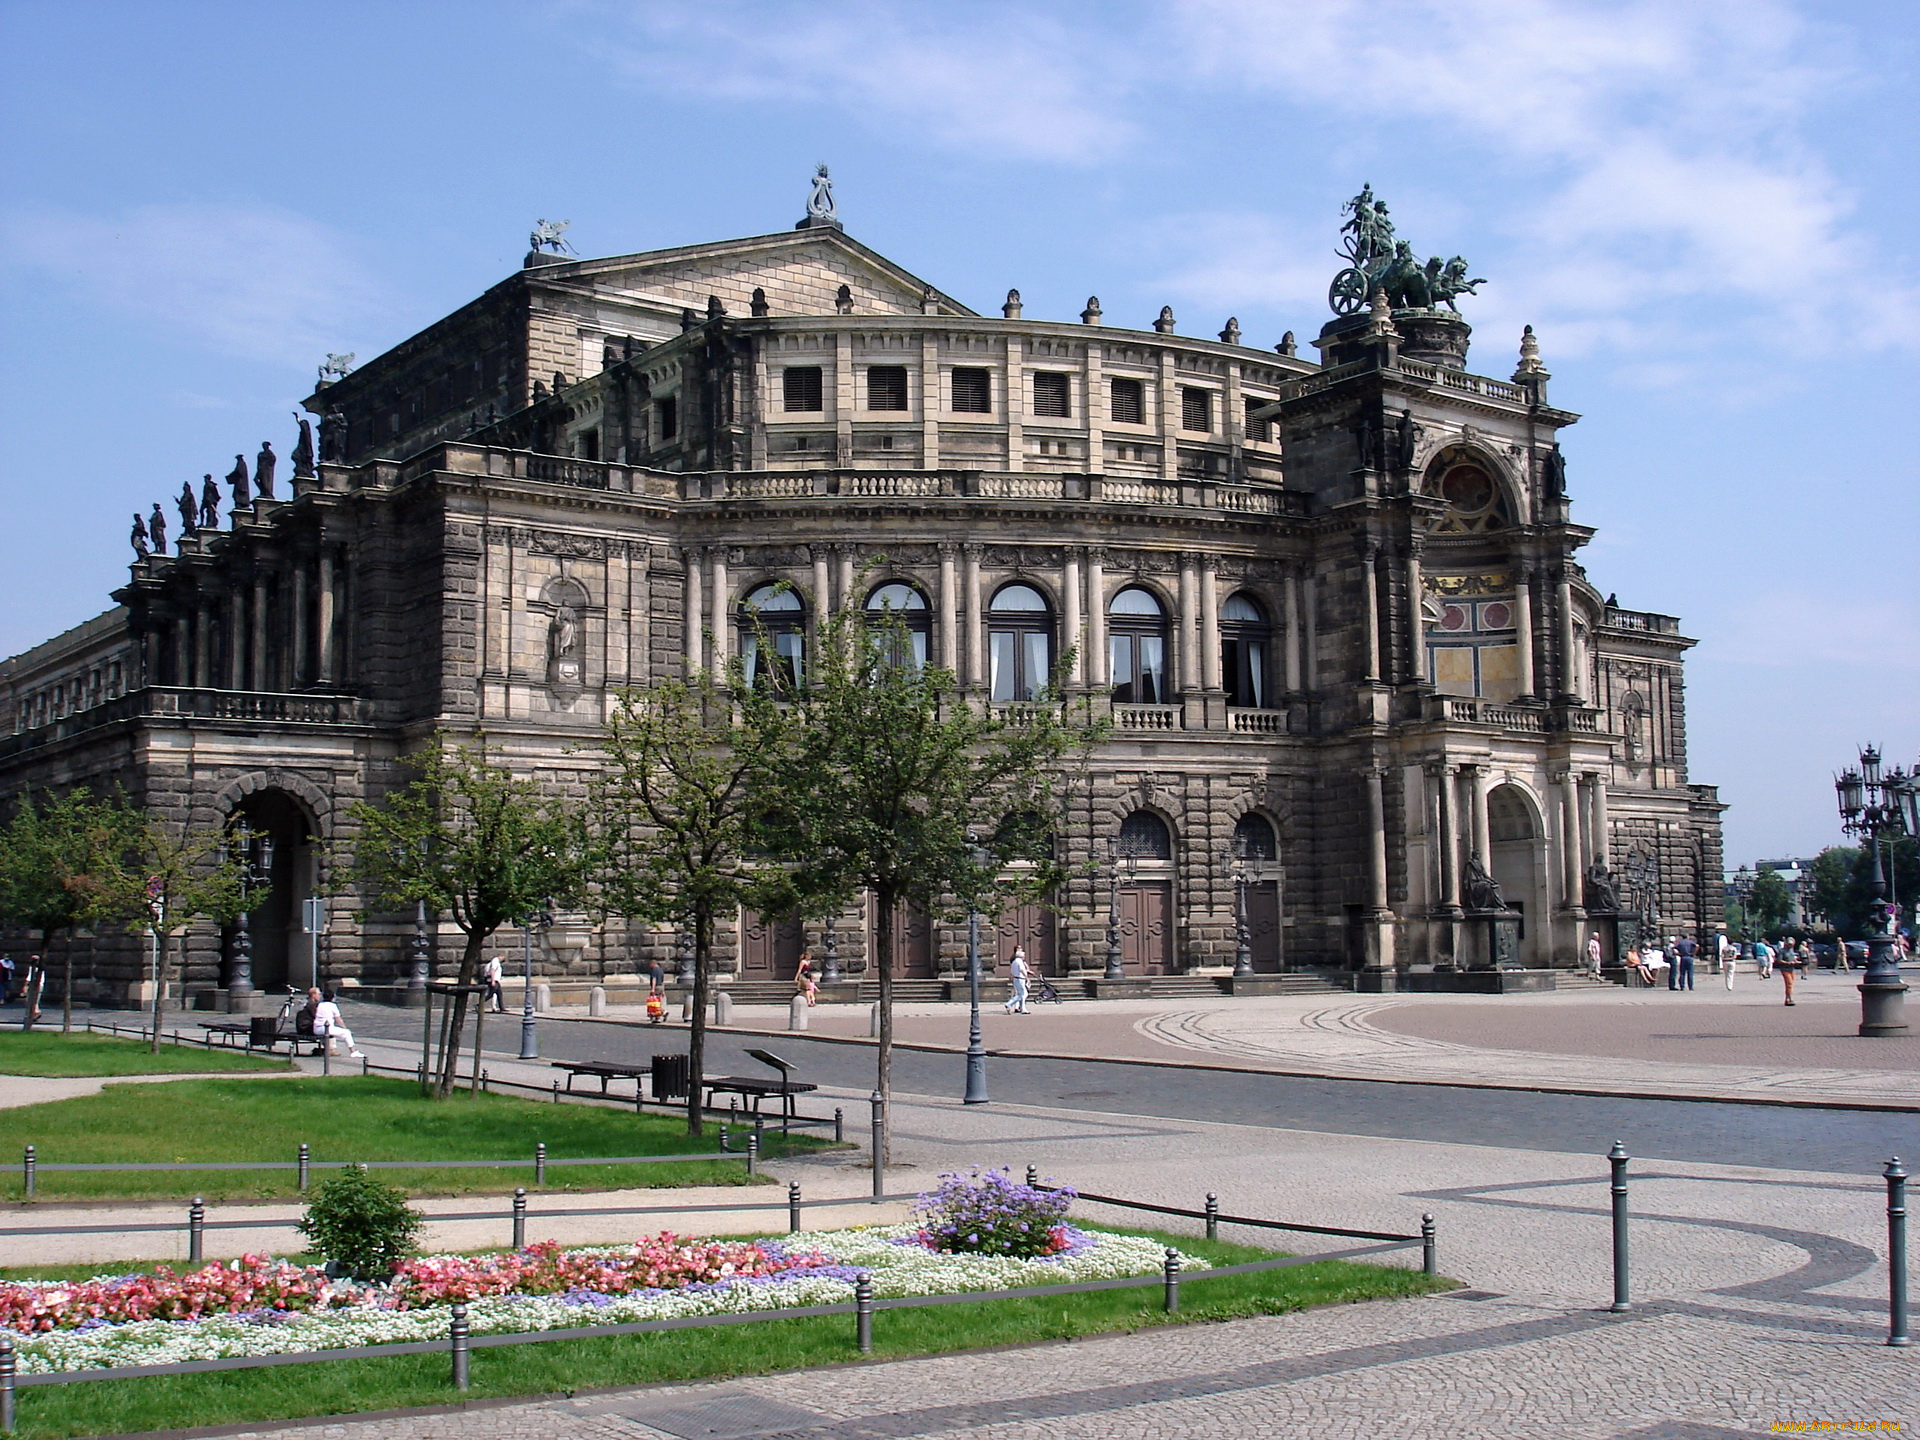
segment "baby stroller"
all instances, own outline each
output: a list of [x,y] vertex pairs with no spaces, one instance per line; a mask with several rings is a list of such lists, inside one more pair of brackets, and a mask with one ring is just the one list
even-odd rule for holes
[[1062,995],[1046,976],[1034,974],[1029,976],[1028,985],[1028,998],[1030,1002],[1050,1002],[1056,1004],[1064,1004]]

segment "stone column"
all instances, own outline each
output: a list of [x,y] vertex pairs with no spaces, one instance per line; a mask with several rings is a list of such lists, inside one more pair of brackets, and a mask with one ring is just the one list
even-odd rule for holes
[[1289,567],[1284,578],[1284,669],[1285,691],[1288,695],[1300,694],[1302,682],[1302,613],[1299,574],[1297,568]]
[[837,564],[836,605],[843,609],[857,604],[857,598],[854,594],[856,582],[856,559],[857,547],[852,544],[839,544],[834,547]]
[[214,688],[216,683],[211,667],[211,635],[213,619],[210,599],[204,595],[196,596],[191,613],[193,630],[192,662],[193,686],[197,688]]
[[963,545],[966,628],[966,684],[984,689],[988,680],[985,657],[986,646],[980,564],[984,547],[976,542]]
[[251,679],[250,688],[262,691],[278,688],[268,651],[268,607],[269,587],[267,575],[257,571],[253,578],[252,597],[250,663]]
[[714,546],[708,556],[711,626],[713,635],[709,660],[710,672],[716,684],[725,684],[728,662],[732,652],[732,614],[727,550],[725,546]]
[[336,568],[332,551],[323,545],[319,551],[317,589],[316,668],[318,685],[331,689],[337,682],[335,644],[336,614]]
[[1519,697],[1526,698],[1535,696],[1533,613],[1529,573],[1523,566],[1516,573],[1514,612],[1516,631],[1516,651]]
[[1570,770],[1555,777],[1559,791],[1561,812],[1563,889],[1564,904],[1570,909],[1579,906],[1582,899],[1582,882],[1585,868],[1582,857],[1580,806],[1578,792],[1578,777]]
[[1556,574],[1556,597],[1558,640],[1560,655],[1559,677],[1561,695],[1568,698],[1578,698],[1579,689],[1574,650],[1574,630],[1571,591],[1571,570],[1563,562]]
[[1437,854],[1438,885],[1437,902],[1440,908],[1457,911],[1459,907],[1458,870],[1458,839],[1456,828],[1453,788],[1455,783],[1452,768],[1444,762],[1428,767],[1429,781],[1434,791],[1437,809],[1435,847]]
[[1191,554],[1181,554],[1180,563],[1177,627],[1178,643],[1178,686],[1181,693],[1196,692],[1202,688],[1201,671],[1197,654],[1198,567],[1196,557]]
[[703,563],[700,550],[692,545],[683,548],[686,675],[690,682],[705,668]]
[[1490,866],[1488,803],[1488,771],[1483,764],[1462,767],[1469,786],[1470,817],[1469,830],[1469,852],[1483,864]]
[[1104,573],[1105,550],[1098,547],[1088,550],[1086,611],[1089,650],[1087,672],[1089,686],[1106,689],[1110,684],[1108,644],[1107,640],[1106,585]]
[[305,565],[297,558],[289,567],[292,591],[288,620],[284,628],[288,653],[286,659],[287,689],[296,689],[305,684],[310,673],[308,666],[308,573]]
[[1204,688],[1210,692],[1222,690],[1217,562],[1214,556],[1209,555],[1202,558],[1200,577],[1200,645],[1201,675]]
[[1609,862],[1609,816],[1607,776],[1603,773],[1595,773],[1588,776],[1590,787],[1590,833],[1588,849],[1590,863],[1606,866]]
[[1423,537],[1417,534],[1410,537],[1405,557],[1408,624],[1407,678],[1412,684],[1426,681],[1424,629],[1422,608],[1423,596],[1422,550]]
[[1360,574],[1363,604],[1362,609],[1364,682],[1377,682],[1380,678],[1380,617],[1376,565],[1379,547],[1376,541],[1368,537],[1360,543]]
[[236,586],[227,593],[225,624],[227,639],[223,682],[228,690],[256,689],[261,687],[249,683],[247,667],[247,625],[242,591]]
[[1365,772],[1365,792],[1368,828],[1367,869],[1369,907],[1376,915],[1388,909],[1387,839],[1386,834],[1383,771],[1375,765]]
[[[957,677],[960,669],[958,570],[958,550],[953,543],[942,543],[939,547],[940,557],[938,607],[939,641],[939,664]],[[820,561],[818,570],[824,575],[824,561]]]
[[1316,693],[1320,687],[1320,678],[1318,644],[1318,591],[1317,574],[1310,564],[1303,576],[1304,621],[1302,634],[1306,690]]
[[828,548],[824,545],[813,545],[810,552],[812,574],[814,619],[817,633],[824,628],[832,613]]
[[1068,679],[1077,687],[1085,682],[1087,642],[1083,633],[1081,559],[1079,552],[1069,546],[1064,557],[1062,592],[1063,604],[1063,639],[1074,651]]

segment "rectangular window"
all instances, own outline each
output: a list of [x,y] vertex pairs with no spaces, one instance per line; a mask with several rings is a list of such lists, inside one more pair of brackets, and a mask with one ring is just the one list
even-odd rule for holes
[[1259,442],[1270,442],[1272,437],[1272,419],[1254,419],[1253,415],[1256,410],[1271,403],[1271,401],[1250,396],[1246,396],[1244,400],[1246,414],[1245,425],[1245,438],[1250,441]]
[[1212,394],[1209,390],[1193,387],[1181,387],[1181,421],[1183,430],[1203,433],[1212,431]]
[[991,371],[983,368],[967,367],[955,367],[952,372],[952,410],[957,413],[992,413]]
[[1068,418],[1072,414],[1071,404],[1070,376],[1061,372],[1035,372],[1032,377],[1032,396],[1033,412],[1037,417]]
[[1114,377],[1110,383],[1110,419],[1115,423],[1138,425],[1145,423],[1145,395],[1143,382],[1137,379]]
[[600,431],[596,428],[582,431],[577,438],[577,453],[579,458],[597,462],[600,458]]
[[1005,702],[1027,698],[1018,692],[1018,678],[1017,635],[1012,632],[997,631],[990,634],[989,658],[990,662],[990,699],[996,702]]
[[663,443],[676,437],[678,431],[677,400],[674,396],[656,400],[654,407],[659,441]]
[[908,378],[905,366],[870,366],[867,371],[867,409],[879,411],[904,411],[908,409]]
[[784,410],[788,412],[818,412],[823,410],[823,389],[821,368],[817,366],[804,367],[791,367],[784,370],[782,378]]

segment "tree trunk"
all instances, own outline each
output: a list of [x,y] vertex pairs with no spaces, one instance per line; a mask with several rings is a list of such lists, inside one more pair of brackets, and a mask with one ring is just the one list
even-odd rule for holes
[[704,1077],[708,1003],[711,986],[711,956],[713,917],[710,910],[696,909],[694,916],[694,977],[688,1057],[688,1135],[695,1137],[704,1135]]
[[877,1058],[877,1087],[889,1119],[884,1134],[885,1155],[880,1158],[884,1161],[891,1161],[891,1139],[894,1129],[890,1115],[893,1032],[893,973],[896,894],[885,889],[874,892],[878,910],[876,927],[878,979],[879,1028]]
[[[450,1095],[454,1082],[469,996],[465,988],[475,983],[479,972],[480,956],[492,931],[469,930],[455,982],[462,989],[452,996],[446,1041],[442,1048],[438,1093],[443,1098]],[[476,1087],[478,1065],[476,1056]]]

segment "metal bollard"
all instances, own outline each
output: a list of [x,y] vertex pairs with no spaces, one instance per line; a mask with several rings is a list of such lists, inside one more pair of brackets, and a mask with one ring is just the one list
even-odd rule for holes
[[798,1234],[802,1228],[802,1193],[800,1184],[796,1181],[788,1184],[789,1233]]
[[526,1242],[526,1219],[527,1209],[526,1190],[522,1187],[517,1187],[514,1193],[512,1204],[512,1249],[517,1252],[524,1250]]
[[1165,1253],[1163,1272],[1164,1276],[1164,1309],[1168,1314],[1177,1313],[1180,1307],[1179,1291],[1181,1264],[1178,1251],[1169,1247]]
[[1908,1252],[1906,1191],[1907,1175],[1898,1156],[1890,1158],[1884,1170],[1887,1188],[1889,1303],[1890,1331],[1887,1346],[1905,1347],[1910,1346],[1908,1302]]
[[202,1197],[196,1195],[190,1203],[188,1221],[188,1263],[201,1263],[203,1259],[205,1214],[205,1205]]
[[842,1107],[835,1107],[834,1116],[834,1143],[844,1143],[844,1115]]
[[370,1074],[370,1058],[364,1054],[362,1056],[362,1075],[364,1077]]
[[323,1038],[320,1053],[322,1061],[322,1076],[330,1076],[331,1072],[330,1064],[332,1051],[330,1040]]
[[546,1182],[546,1173],[547,1151],[544,1142],[537,1142],[535,1148],[535,1182],[537,1186],[544,1186]]
[[1629,1158],[1622,1144],[1616,1141],[1607,1158],[1611,1167],[1611,1190],[1614,1290],[1613,1302],[1609,1308],[1612,1313],[1622,1313],[1630,1310],[1630,1268],[1628,1218],[1628,1187],[1626,1169]]
[[759,1136],[751,1133],[748,1138],[746,1154],[746,1172],[749,1177],[756,1176],[759,1151]]
[[1218,1241],[1218,1221],[1219,1205],[1216,1193],[1208,1192],[1205,1199],[1205,1234],[1208,1241]]
[[719,1124],[719,1150],[724,1153],[731,1153],[730,1133],[727,1125],[724,1121]]
[[1039,1180],[1037,1167],[1029,1164],[1026,1168],[1025,1183],[1030,1188],[1037,1187]]
[[561,1086],[561,1082],[556,1078],[552,1083],[552,1103],[556,1104],[560,1104]]
[[872,1171],[873,1175],[872,1194],[877,1199],[885,1194],[885,1158],[886,1154],[885,1101],[880,1091],[876,1090],[870,1094],[871,1125]]
[[25,1145],[23,1157],[23,1180],[25,1197],[32,1200],[36,1193],[37,1149],[33,1144]]
[[869,1277],[863,1273],[855,1284],[856,1326],[857,1349],[863,1354],[872,1353],[872,1285]]
[[480,1088],[483,1093],[490,1093],[490,1070],[482,1069],[480,1080]]
[[470,1333],[467,1306],[463,1303],[456,1303],[451,1307],[450,1326],[451,1378],[453,1387],[463,1392],[469,1388]]
[[303,1193],[308,1189],[310,1176],[310,1145],[306,1142],[300,1142],[297,1153],[297,1189]]
[[0,1334],[0,1431],[11,1435],[16,1429],[15,1398],[15,1384],[17,1369],[17,1359],[14,1343],[10,1334]]
[[1436,1236],[1434,1216],[1429,1212],[1422,1215],[1421,1230],[1423,1273],[1429,1276],[1437,1275]]

